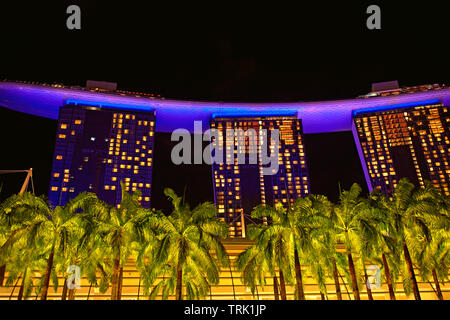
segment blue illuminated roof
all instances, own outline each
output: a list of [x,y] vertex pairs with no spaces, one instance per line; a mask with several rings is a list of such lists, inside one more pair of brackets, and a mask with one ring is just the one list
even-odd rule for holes
[[208,128],[210,120],[215,117],[232,117],[297,115],[302,121],[304,133],[313,133],[351,131],[352,116],[364,112],[369,112],[427,104],[442,103],[450,106],[450,89],[444,89],[381,97],[375,97],[363,99],[349,99],[329,101],[282,103],[234,103],[212,102],[186,101],[163,99],[157,99],[144,96],[130,96],[112,93],[83,90],[72,88],[46,86],[11,82],[0,82],[0,106],[21,112],[57,120],[60,107],[68,103],[90,106],[105,107],[145,111],[154,111],[156,116],[156,131],[163,132],[171,132],[176,129],[183,128],[193,132],[194,126],[194,121],[201,121],[204,129]]
[[355,116],[362,113],[367,113],[384,111],[397,109],[408,108],[419,106],[431,105],[435,104],[439,104],[441,101],[437,99],[433,99],[435,100],[429,100],[412,102],[408,103],[403,103],[391,105],[382,106],[370,108],[358,109],[353,111],[353,116]]

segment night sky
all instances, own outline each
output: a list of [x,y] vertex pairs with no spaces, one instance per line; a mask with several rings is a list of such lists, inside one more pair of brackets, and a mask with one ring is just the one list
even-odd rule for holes
[[[0,11],[0,79],[35,81],[71,85],[84,85],[87,79],[117,82],[120,89],[154,93],[172,99],[215,101],[302,101],[350,98],[369,92],[372,82],[396,80],[403,86],[430,83],[449,83],[450,59],[445,42],[449,38],[448,9],[444,7],[445,1],[419,4],[409,2],[357,1],[318,2],[314,5],[297,2],[297,6],[253,4],[247,7],[216,2],[214,6],[192,5],[181,7],[177,3],[166,7],[152,3],[146,7],[131,1],[115,3],[97,1],[41,2],[31,5],[27,3],[3,4]],[[34,181],[37,194],[47,194],[56,128],[56,121],[26,115],[0,108],[0,169],[34,168]],[[347,189],[355,181],[366,187],[351,132],[305,135],[305,145],[312,192],[325,194],[336,201],[339,185]],[[170,163],[170,135],[157,133],[155,143],[152,207],[167,209],[169,205],[161,192],[164,187],[171,186],[181,195],[185,187],[188,200],[194,204],[213,199],[210,167],[205,165],[175,166]],[[65,9],[70,4],[81,5],[82,29],[78,31],[67,30]],[[369,4],[379,4],[382,14],[382,30],[366,29],[366,9]],[[18,191],[24,178],[20,176],[0,176],[3,185],[1,198]]]

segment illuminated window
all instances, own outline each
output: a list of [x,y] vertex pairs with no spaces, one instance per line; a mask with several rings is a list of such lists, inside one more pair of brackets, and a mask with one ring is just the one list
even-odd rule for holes
[[57,155],[56,158],[58,160],[62,160],[63,157],[61,155]]
[[64,134],[59,134],[59,136],[58,137],[62,139],[66,138],[66,135]]
[[63,124],[65,123],[61,124],[61,129],[67,129],[67,124]]
[[81,124],[81,120],[75,120],[75,122],[73,123],[77,124]]
[[58,173],[54,173],[54,175],[52,175],[56,178],[59,177],[60,174]]
[[51,191],[57,191],[58,189],[58,187],[54,186],[51,188]]

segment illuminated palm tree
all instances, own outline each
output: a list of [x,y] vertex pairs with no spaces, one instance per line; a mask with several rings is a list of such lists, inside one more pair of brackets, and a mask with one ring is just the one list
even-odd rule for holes
[[[360,296],[359,283],[357,277],[361,273],[357,272],[353,257],[353,253],[363,253],[361,258],[365,257],[363,246],[370,246],[374,244],[378,235],[373,219],[368,208],[367,201],[360,197],[361,192],[361,188],[358,184],[354,183],[348,191],[341,192],[339,204],[335,207],[336,219],[335,218],[337,234],[337,239],[345,244],[346,251],[353,292],[355,300],[360,300]],[[365,271],[364,261],[359,260],[361,266]]]
[[[217,284],[219,280],[219,265],[228,266],[229,262],[224,248],[220,240],[226,237],[228,232],[228,226],[217,219],[214,205],[207,202],[201,204],[191,210],[188,204],[184,201],[184,197],[178,197],[172,189],[166,188],[163,192],[173,204],[173,212],[168,216],[161,215],[151,220],[150,225],[157,235],[158,242],[153,255],[152,272],[156,274],[151,278],[156,280],[156,275],[164,275],[165,278],[155,285],[150,294],[150,298],[154,299],[161,289],[164,299],[175,290],[175,297],[178,301],[183,299],[183,287],[185,287],[187,299],[197,299],[208,294],[211,284]],[[215,257],[211,254],[211,250],[215,252]]]
[[11,250],[15,242],[17,241],[30,230],[35,212],[41,210],[40,206],[46,207],[45,201],[37,201],[36,196],[25,191],[24,193],[10,196],[0,205],[0,286],[4,285],[3,284],[6,267],[6,260],[12,255]]
[[[33,244],[27,245],[26,241],[20,240],[14,246],[13,254],[8,261],[8,278],[5,285],[9,286],[13,283],[16,283],[21,279],[17,300],[27,299],[31,293],[33,286],[33,274],[34,270],[41,270],[45,268],[46,263],[45,256],[38,250],[37,250]],[[13,292],[15,287],[14,285]]]
[[[266,284],[266,276],[269,273],[273,279],[273,290],[275,300],[279,300],[278,281],[276,274],[275,266],[276,264],[274,250],[272,241],[266,241],[264,231],[266,231],[267,227],[262,225],[250,225],[247,229],[247,237],[256,242],[240,254],[235,262],[236,266],[241,272],[244,284],[251,289],[252,294],[254,295],[257,288],[259,285],[264,291],[264,287]],[[284,277],[282,277],[283,281],[282,286],[283,290],[282,299],[286,300]],[[281,269],[280,271],[281,275],[283,274]]]
[[121,192],[122,196],[121,201],[118,207],[110,206],[100,201],[98,201],[90,206],[90,210],[97,212],[97,231],[98,235],[102,240],[101,246],[105,252],[105,255],[111,259],[113,266],[111,285],[111,300],[121,300],[121,294],[123,267],[137,247],[138,243],[142,242],[143,237],[148,236],[147,232],[149,232],[148,223],[155,215],[153,211],[142,208],[139,203],[140,192],[137,191],[132,194],[126,192],[124,183],[121,181]]
[[414,244],[414,238],[415,234],[414,230],[421,229],[423,234],[430,234],[430,230],[426,220],[432,216],[437,217],[435,210],[433,208],[435,204],[434,199],[433,192],[431,192],[429,187],[422,188],[415,190],[415,186],[406,179],[401,179],[395,189],[391,197],[383,200],[381,204],[386,211],[392,224],[391,236],[395,238],[400,242],[404,257],[408,276],[409,283],[404,282],[405,291],[408,292],[410,285],[416,300],[421,300],[409,247]]
[[371,216],[376,217],[376,227],[378,232],[378,236],[370,251],[366,249],[368,255],[375,261],[383,266],[384,275],[388,288],[391,300],[396,300],[395,291],[395,283],[398,277],[402,272],[400,267],[402,263],[401,258],[401,243],[393,235],[394,230],[392,218],[385,209],[384,203],[387,201],[386,196],[377,190],[376,190],[370,194],[368,201],[371,212]]
[[274,255],[277,266],[290,278],[294,278],[296,295],[299,300],[305,300],[303,284],[303,279],[301,267],[301,260],[305,261],[308,253],[313,252],[313,239],[315,234],[327,220],[314,206],[312,199],[318,203],[318,198],[297,198],[292,205],[285,209],[281,203],[277,203],[274,207],[263,205],[257,206],[252,213],[252,218],[267,218],[270,222],[265,231],[264,237],[266,242],[273,241]]
[[41,211],[35,216],[36,234],[36,240],[46,251],[48,255],[47,262],[47,266],[42,280],[41,293],[41,300],[46,300],[51,277],[56,291],[58,283],[56,271],[54,267],[55,255],[57,256],[55,260],[62,259],[66,259],[74,247],[78,245],[77,239],[84,231],[82,225],[82,221],[89,215],[83,211],[87,203],[91,203],[97,200],[96,194],[90,193],[81,193],[73,199],[63,206],[56,206],[52,211],[47,207],[43,207]]
[[339,279],[339,270],[343,271],[348,278],[347,266],[344,255],[336,250],[336,245],[337,241],[336,236],[335,221],[337,217],[334,212],[333,205],[324,195],[310,195],[306,198],[309,200],[305,209],[310,210],[312,215],[318,215],[322,217],[320,224],[311,230],[310,242],[306,256],[309,264],[309,269],[313,277],[317,281],[323,300],[327,294],[327,290],[325,284],[327,275],[333,278],[335,286],[337,299],[342,301],[342,296]]
[[424,191],[429,193],[433,197],[433,202],[427,202],[431,205],[427,212],[432,214],[425,215],[420,224],[416,225],[407,232],[412,234],[410,239],[411,254],[418,266],[420,277],[425,281],[429,281],[430,276],[432,276],[438,299],[443,300],[443,295],[440,287],[439,280],[448,281],[448,277],[450,254],[450,234],[449,232],[450,226],[449,203],[448,198],[440,194],[427,182]]

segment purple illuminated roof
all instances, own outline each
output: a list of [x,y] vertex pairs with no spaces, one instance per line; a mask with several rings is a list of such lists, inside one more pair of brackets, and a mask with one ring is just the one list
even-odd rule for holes
[[156,131],[165,132],[170,132],[178,128],[185,128],[193,132],[193,120],[203,120],[203,128],[207,129],[212,114],[231,115],[235,116],[242,115],[274,114],[278,112],[282,114],[295,113],[302,119],[304,133],[313,133],[351,131],[352,127],[351,123],[352,111],[360,109],[370,109],[395,105],[402,105],[413,104],[423,101],[438,100],[446,105],[450,105],[450,88],[393,96],[327,101],[286,103],[234,103],[185,101],[128,96],[111,93],[94,92],[70,88],[25,84],[13,82],[0,82],[0,106],[30,114],[54,119],[58,118],[59,107],[68,102],[82,104],[143,110],[156,110]]

